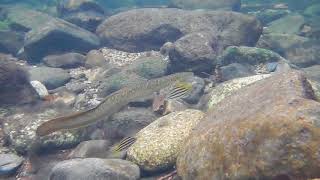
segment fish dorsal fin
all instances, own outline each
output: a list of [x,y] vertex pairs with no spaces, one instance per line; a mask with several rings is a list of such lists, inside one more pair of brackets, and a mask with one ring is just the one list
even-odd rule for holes
[[127,137],[123,139],[118,143],[114,146],[112,147],[112,151],[115,152],[120,152],[126,150],[133,144],[136,142],[136,138],[134,137]]
[[180,99],[186,97],[190,94],[191,91],[193,86],[192,87],[192,83],[178,82],[175,85],[170,88],[168,94],[166,95],[166,99]]

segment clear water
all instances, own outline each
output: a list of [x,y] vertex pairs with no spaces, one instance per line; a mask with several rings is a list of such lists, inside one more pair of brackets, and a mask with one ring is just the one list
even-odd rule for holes
[[[231,79],[260,74],[269,74],[276,70],[279,62],[265,62],[238,66],[243,57],[256,62],[266,57],[258,53],[271,51],[273,57],[285,59],[292,68],[299,69],[307,72],[308,76],[320,87],[320,0],[241,0],[241,6],[236,3],[229,5],[222,2],[212,5],[213,0],[197,0],[189,0],[190,3],[174,3],[175,0],[93,0],[95,5],[85,5],[79,8],[75,4],[85,0],[0,0],[0,154],[15,153],[29,161],[34,147],[36,127],[46,120],[94,108],[113,92],[142,80],[151,79],[182,71],[193,71],[198,78],[197,82],[199,86],[196,96],[183,99],[188,107],[199,109],[205,112],[207,108],[205,92],[210,92],[217,85]],[[175,23],[186,23],[183,27],[177,28],[169,22],[152,31],[157,37],[152,34],[134,34],[136,39],[132,38],[130,33],[140,28],[140,24],[124,27],[129,29],[125,34],[120,28],[119,33],[129,35],[119,40],[115,37],[107,38],[109,31],[99,32],[99,26],[121,13],[140,8],[169,8],[175,11],[185,10],[197,12],[222,10],[233,11],[255,17],[258,22],[260,31],[254,41],[246,44],[249,48],[258,47],[260,51],[247,58],[246,52],[238,56],[229,52],[233,66],[219,63],[229,44],[220,45],[210,42],[201,44],[197,55],[187,53],[199,47],[186,47],[182,43],[181,48],[186,48],[184,54],[176,54],[179,49],[172,50],[169,42],[174,43],[190,32],[186,32],[202,22],[201,16],[191,20],[189,25],[184,19]],[[38,179],[47,179],[51,170],[47,164],[67,159],[70,152],[83,140],[106,139],[113,144],[118,143],[123,137],[132,136],[151,122],[144,119],[152,118],[156,119],[165,114],[165,103],[161,96],[162,90],[159,95],[145,100],[138,100],[123,107],[116,118],[125,121],[107,125],[101,122],[54,136],[41,140],[35,164],[48,168],[30,175]],[[53,25],[68,21],[72,27],[64,31],[55,31],[46,38],[38,41],[36,34],[44,33],[52,27],[48,22],[56,18]],[[224,36],[229,42],[228,36],[222,33],[222,37],[208,36],[200,36],[196,39],[187,39],[190,45],[199,39],[211,38],[224,43]],[[14,179],[29,170],[23,167],[3,179]],[[150,62],[130,66],[130,63],[140,57],[152,57]],[[143,176],[157,176],[170,173],[175,168],[169,167],[166,172],[143,173]],[[29,82],[34,80],[40,81],[45,86],[37,86],[38,92]],[[168,65],[167,70],[164,63],[156,63],[152,61],[160,56]],[[122,19],[106,25],[115,26],[127,21]],[[249,32],[241,39],[248,39],[255,33]],[[208,43],[212,43],[208,49],[200,49]],[[133,122],[135,118],[141,120],[143,125]],[[67,53],[78,53],[77,55],[61,56]],[[61,57],[49,59],[51,55]],[[280,20],[292,16],[284,22]],[[128,69],[134,74],[126,74]],[[112,29],[114,34],[118,34],[117,30]],[[145,15],[146,22],[151,20]],[[161,112],[154,112],[154,107]],[[71,32],[72,35],[62,36]],[[72,7],[67,7],[69,2]],[[198,57],[198,61],[192,61]]]

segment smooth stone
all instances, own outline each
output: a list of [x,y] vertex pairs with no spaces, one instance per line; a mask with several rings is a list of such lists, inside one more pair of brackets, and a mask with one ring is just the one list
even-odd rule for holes
[[81,54],[77,53],[65,53],[67,54],[55,55],[50,55],[43,58],[43,61],[47,66],[57,68],[62,68],[66,69],[71,68],[76,68],[80,66],[83,66],[85,61],[85,56]]
[[126,180],[136,180],[140,178],[140,171],[138,166],[128,161],[117,159],[107,159],[89,158],[84,159],[74,159],[63,161],[57,164],[52,170],[50,174],[50,180],[76,180],[74,179],[81,180],[113,180],[117,179]]
[[49,95],[48,91],[44,85],[39,81],[31,81],[30,83],[37,92],[41,99],[42,98],[43,98],[47,96],[48,95]]
[[60,68],[40,67],[31,67],[29,70],[30,75],[30,79],[33,80],[39,81],[44,84],[47,88],[48,89],[54,89],[62,86],[66,84],[71,78],[70,74],[67,71]]
[[180,150],[188,136],[196,125],[204,117],[204,113],[198,110],[188,109],[187,110],[178,112],[173,112],[169,114],[158,119],[143,129],[135,136],[137,140],[127,151],[127,159],[137,164],[142,170],[151,172],[155,172],[169,169],[174,165]]
[[0,176],[10,175],[16,172],[16,171],[20,166],[23,163],[24,159],[14,154],[0,154]]

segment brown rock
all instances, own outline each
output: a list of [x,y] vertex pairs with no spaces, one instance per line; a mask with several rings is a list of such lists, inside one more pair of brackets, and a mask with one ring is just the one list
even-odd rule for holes
[[214,108],[208,111],[205,119],[201,121],[189,137],[177,160],[177,164],[178,174],[184,179],[238,179],[288,177],[302,178],[319,177],[320,159],[319,155],[320,143],[320,128],[319,113],[320,104],[314,100],[314,94],[312,89],[306,78],[299,72],[293,71],[288,73],[278,74],[257,82],[240,90],[222,101]]

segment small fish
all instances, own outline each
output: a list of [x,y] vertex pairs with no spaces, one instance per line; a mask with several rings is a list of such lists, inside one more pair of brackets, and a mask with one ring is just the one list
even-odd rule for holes
[[166,102],[167,104],[169,100],[180,99],[184,98],[188,96],[192,90],[193,87],[191,83],[181,82],[177,83],[174,86],[170,87],[168,91],[164,92],[165,93],[156,94],[153,100],[152,108],[154,112],[161,112],[165,110]]
[[[183,72],[170,75],[160,78],[149,80],[134,84],[128,87],[123,88],[113,93],[105,98],[98,106],[87,111],[80,112],[66,116],[62,117],[55,118],[43,123],[37,128],[36,132],[37,136],[44,136],[60,130],[67,130],[79,128],[84,127],[103,119],[108,119],[108,117],[119,111],[123,107],[129,103],[137,99],[153,94],[153,93],[181,82],[184,82],[194,74],[190,72]],[[176,97],[184,94],[182,90],[178,90],[170,97]]]
[[113,153],[117,153],[128,149],[131,145],[135,143],[137,139],[134,137],[127,137],[123,139],[118,143],[114,146],[112,147],[112,151]]

